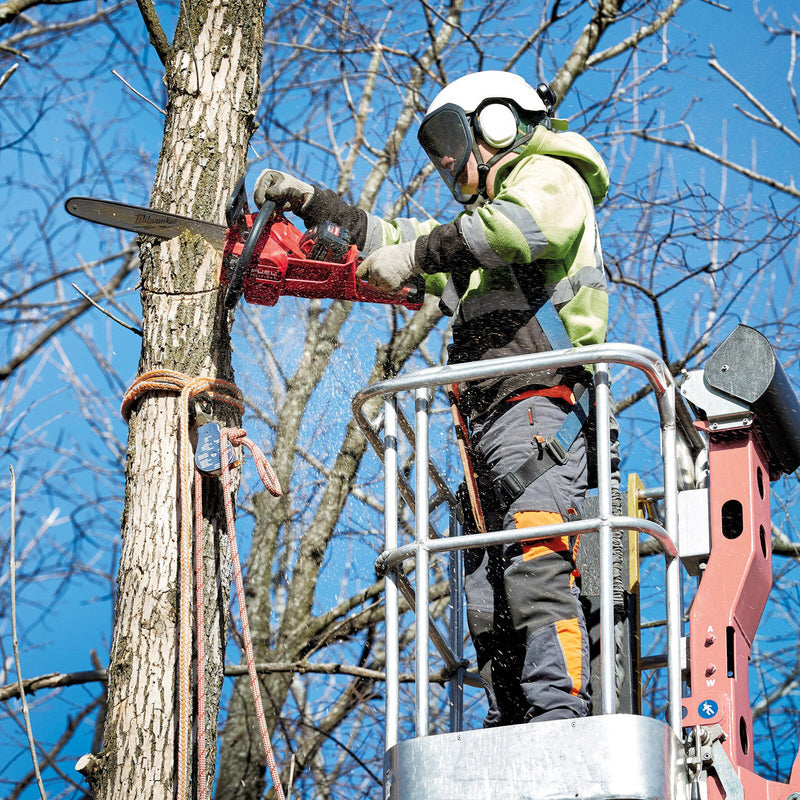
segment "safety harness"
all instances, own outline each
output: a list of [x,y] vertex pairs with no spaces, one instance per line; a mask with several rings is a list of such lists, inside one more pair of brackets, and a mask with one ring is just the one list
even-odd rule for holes
[[[492,486],[494,498],[500,507],[507,507],[523,494],[526,488],[555,465],[562,465],[568,462],[570,448],[588,421],[591,403],[591,394],[586,384],[577,384],[573,391],[575,400],[570,411],[558,431],[541,440],[539,449],[517,468],[494,480]],[[552,350],[570,349],[573,345],[564,325],[552,301],[547,299],[534,314]],[[477,491],[470,491],[469,495],[474,517],[481,527],[483,513]],[[467,458],[462,453],[468,488],[475,486],[475,479],[471,456]],[[457,436],[468,444],[465,422],[454,412]],[[452,406],[455,387],[450,387]]]
[[[527,487],[553,466],[567,464],[570,448],[588,420],[590,407],[590,393],[586,385],[578,384],[574,390],[575,400],[570,411],[562,425],[557,432],[548,436],[541,442],[539,449],[516,469],[507,473],[494,481],[493,486],[497,498],[508,506],[521,495]],[[568,349],[573,346],[562,321],[552,302],[548,298],[534,314],[552,350]]]

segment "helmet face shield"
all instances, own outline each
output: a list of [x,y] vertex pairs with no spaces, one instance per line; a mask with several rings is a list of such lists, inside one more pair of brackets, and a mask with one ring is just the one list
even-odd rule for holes
[[454,104],[448,103],[435,110],[423,119],[418,134],[418,139],[422,147],[457,200],[463,203],[469,202],[470,198],[463,194],[457,184],[457,180],[464,170],[473,150],[473,137],[470,124],[463,109]]

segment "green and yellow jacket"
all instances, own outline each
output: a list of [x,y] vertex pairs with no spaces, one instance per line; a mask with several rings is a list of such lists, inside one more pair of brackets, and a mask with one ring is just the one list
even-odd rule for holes
[[[586,139],[573,132],[555,132],[540,125],[520,154],[496,171],[494,199],[464,212],[448,224],[404,218],[387,221],[352,207],[343,214],[343,202],[334,203],[334,193],[317,191],[303,217],[315,216],[314,207],[350,230],[352,240],[366,256],[379,247],[416,239],[415,259],[426,280],[426,290],[441,297],[442,310],[454,316],[449,362],[456,363],[547,351],[551,347],[534,314],[548,300],[554,304],[574,346],[605,342],[608,314],[608,302],[602,256],[594,210],[609,190],[608,172],[598,153]],[[489,380],[464,387],[462,402],[467,413],[483,413],[500,401],[526,388],[576,382],[581,376],[557,371]]]

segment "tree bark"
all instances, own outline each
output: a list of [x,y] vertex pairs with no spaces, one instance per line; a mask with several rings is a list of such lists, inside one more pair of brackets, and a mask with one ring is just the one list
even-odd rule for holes
[[[124,510],[115,625],[108,674],[108,712],[100,765],[92,783],[95,797],[118,800],[129,797],[172,798],[175,790],[179,576],[178,403],[173,394],[149,393],[141,399],[130,417]],[[238,177],[245,171],[247,145],[254,129],[263,35],[264,0],[213,0],[183,3],[165,79],[168,101],[164,137],[152,195],[152,207],[221,223],[225,203]],[[141,245],[143,342],[138,374],[155,369],[171,369],[193,378],[200,375],[232,381],[229,321],[219,290],[220,257],[204,240],[189,235],[167,242],[144,240]],[[216,746],[216,722],[223,671],[225,621],[230,583],[229,555],[224,543],[220,482],[208,478],[204,482],[204,555],[207,591],[205,606],[207,643],[208,765],[213,777]],[[232,424],[237,414],[215,404],[215,419]],[[193,794],[190,779],[186,795]]]

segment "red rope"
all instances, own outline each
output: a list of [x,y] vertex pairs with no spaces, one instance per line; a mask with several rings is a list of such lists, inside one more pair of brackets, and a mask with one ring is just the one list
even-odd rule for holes
[[[262,702],[259,682],[255,667],[255,662],[246,608],[244,587],[241,567],[236,540],[232,494],[230,490],[230,476],[227,459],[222,457],[222,479],[227,526],[242,629],[242,633],[251,688],[267,763],[278,800],[284,800],[284,795],[276,762],[274,758]],[[277,477],[260,449],[247,438],[245,432],[240,429],[222,429],[220,439],[220,453],[226,453],[229,439],[234,445],[245,445],[250,449],[253,455],[258,473],[267,490],[274,496],[281,496],[281,490]]]
[[205,646],[204,599],[202,528],[202,474],[195,467],[194,480],[194,512],[195,564],[195,580],[196,586],[195,609],[196,620],[197,704],[197,763],[198,799],[203,800],[207,797],[206,732],[206,721]]

